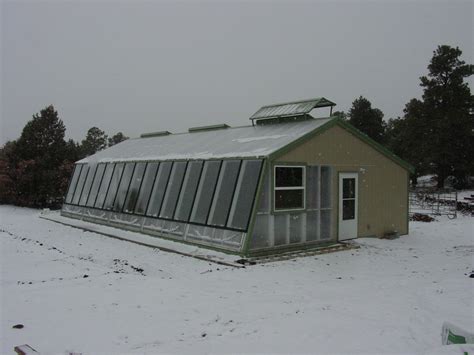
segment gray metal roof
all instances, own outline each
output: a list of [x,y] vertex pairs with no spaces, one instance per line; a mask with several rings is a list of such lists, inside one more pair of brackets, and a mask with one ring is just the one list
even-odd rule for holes
[[145,138],[130,139],[111,147],[79,161],[78,163],[93,162],[156,160],[160,161],[169,160],[184,160],[256,157],[265,157],[303,136],[329,122],[335,118],[317,118],[297,122],[227,128],[227,129],[174,134]]
[[266,119],[279,117],[292,116],[297,116],[309,113],[313,109],[318,107],[322,107],[335,106],[336,104],[322,97],[318,98],[310,99],[307,100],[282,103],[264,106],[262,107],[255,113],[250,117],[251,120],[258,119]]

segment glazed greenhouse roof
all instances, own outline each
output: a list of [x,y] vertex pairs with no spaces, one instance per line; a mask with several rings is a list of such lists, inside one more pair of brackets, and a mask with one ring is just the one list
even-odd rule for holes
[[79,163],[94,162],[127,161],[154,160],[160,161],[173,160],[221,159],[228,158],[265,157],[307,134],[319,128],[335,118],[319,118],[293,122],[230,128],[223,128],[216,130],[194,130],[188,133],[181,133],[142,138],[130,139],[79,161]]

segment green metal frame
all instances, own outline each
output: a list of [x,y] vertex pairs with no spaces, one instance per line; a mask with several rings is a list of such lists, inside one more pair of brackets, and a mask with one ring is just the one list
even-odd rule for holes
[[256,218],[258,209],[260,204],[261,196],[262,189],[265,184],[265,178],[267,178],[267,171],[269,164],[268,160],[264,158],[262,169],[260,176],[260,180],[257,188],[255,200],[251,214],[251,217],[246,236],[241,250],[242,256],[246,257],[249,255],[250,241],[252,237]]

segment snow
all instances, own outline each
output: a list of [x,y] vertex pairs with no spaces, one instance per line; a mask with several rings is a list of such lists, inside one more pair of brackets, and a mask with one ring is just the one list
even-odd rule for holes
[[145,138],[129,139],[79,161],[79,163],[98,162],[154,160],[162,161],[169,160],[181,160],[239,158],[258,158],[265,157],[305,135],[330,122],[333,118],[319,118],[295,122],[266,125],[246,126],[215,130],[173,134],[169,135]]
[[[462,351],[474,351],[474,345],[441,346],[441,325],[446,320],[472,333],[474,327],[474,280],[468,276],[473,270],[473,218],[460,216],[453,220],[441,217],[434,223],[412,222],[410,234],[395,240],[359,239],[360,249],[251,266],[243,269],[219,265],[115,239],[41,219],[37,210],[0,206],[1,276],[0,353],[11,354],[14,346],[28,344],[41,353],[81,352],[85,354],[104,353],[262,353],[349,353],[458,354]],[[24,324],[24,329],[11,329],[15,324]]]
[[234,142],[242,143],[246,143],[256,141],[270,139],[278,139],[286,136],[284,135],[270,135],[272,136],[267,136],[253,137],[243,138],[233,139]]

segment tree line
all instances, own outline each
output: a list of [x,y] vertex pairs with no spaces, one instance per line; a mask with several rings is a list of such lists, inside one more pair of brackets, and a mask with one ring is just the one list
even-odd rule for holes
[[362,96],[353,101],[352,106],[348,112],[334,112],[374,140],[384,145],[397,155],[413,165],[417,171],[411,176],[412,184],[416,184],[417,177],[428,174],[436,175],[438,188],[443,188],[448,178],[456,189],[469,187],[469,178],[474,175],[474,100],[465,79],[473,74],[474,66],[466,63],[461,59],[462,51],[458,48],[442,45],[435,50],[428,66],[428,75],[420,77],[420,85],[423,89],[422,99],[413,98],[405,106],[402,117],[394,118],[384,121],[384,114],[380,109],[372,107],[371,102]]
[[[413,184],[420,175],[431,174],[436,175],[438,187],[442,188],[449,177],[456,188],[468,187],[470,177],[474,176],[474,100],[465,79],[473,74],[473,65],[467,64],[461,59],[462,51],[458,48],[442,45],[435,50],[428,66],[428,75],[420,77],[420,84],[423,89],[422,99],[413,98],[405,106],[402,117],[394,118],[385,121],[383,112],[372,105],[368,99],[361,96],[355,99],[347,113],[340,111],[333,113],[349,122],[372,139],[383,145],[415,167],[416,171],[411,177]],[[7,142],[0,150],[0,202],[33,207],[57,207],[61,205],[73,168],[74,162],[120,142],[128,138],[120,132],[110,137],[97,127],[90,128],[84,140],[78,143],[70,139],[65,141],[65,126],[53,106],[48,106],[33,117],[24,127],[20,137],[16,140]]]
[[33,207],[48,207],[55,208],[60,206],[76,161],[122,141],[128,139],[121,131],[109,137],[96,126],[89,129],[84,139],[79,143],[71,139],[65,140],[65,126],[54,107],[50,105],[34,115],[30,121],[24,127],[20,137],[16,140],[7,142],[0,150],[0,203],[5,203]]

